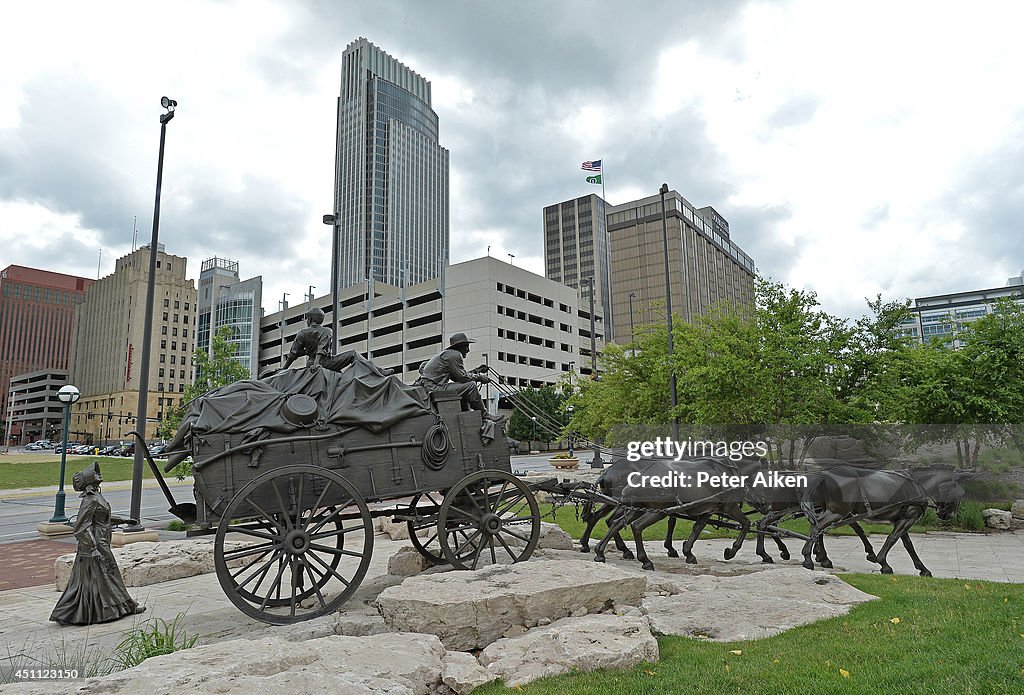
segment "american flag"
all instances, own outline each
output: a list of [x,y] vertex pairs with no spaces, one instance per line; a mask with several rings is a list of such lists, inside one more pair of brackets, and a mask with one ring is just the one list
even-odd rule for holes
[[584,161],[582,164],[582,170],[591,171],[602,172],[602,160],[596,160],[594,161]]

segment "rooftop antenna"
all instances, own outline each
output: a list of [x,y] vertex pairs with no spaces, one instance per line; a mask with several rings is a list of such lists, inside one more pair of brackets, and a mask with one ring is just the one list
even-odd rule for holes
[[133,231],[132,248],[132,252],[136,251],[137,235],[137,216],[133,216]]
[[101,279],[100,278],[101,267],[102,259],[102,246],[99,251],[99,256],[97,268],[97,280]]

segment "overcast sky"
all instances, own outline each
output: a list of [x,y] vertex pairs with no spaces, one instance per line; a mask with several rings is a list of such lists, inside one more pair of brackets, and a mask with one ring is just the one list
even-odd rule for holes
[[664,180],[696,206],[712,205],[730,222],[733,239],[753,257],[761,274],[817,292],[827,310],[852,317],[863,313],[865,297],[901,298],[997,286],[1024,268],[1024,39],[1024,5],[1014,2],[581,2],[412,2],[27,2],[6,4],[0,26],[0,267],[17,264],[92,277],[111,273],[114,259],[130,251],[135,217],[140,245],[150,240],[162,94],[180,102],[167,136],[160,237],[169,252],[189,257],[189,277],[197,277],[201,260],[214,255],[240,260],[242,277],[263,275],[265,309],[274,312],[284,291],[294,305],[313,284],[317,297],[327,291],[331,242],[320,217],[332,207],[335,114],[342,51],[362,35],[431,81],[443,146],[451,152],[451,258],[454,263],[490,253],[542,274],[542,206],[601,190],[584,182],[583,160],[603,159],[609,203],[655,194]]

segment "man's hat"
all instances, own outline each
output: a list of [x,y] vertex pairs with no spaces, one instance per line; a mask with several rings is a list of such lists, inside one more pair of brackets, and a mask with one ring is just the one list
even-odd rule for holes
[[452,335],[450,339],[450,347],[455,347],[462,344],[467,344],[472,343],[476,341],[467,337],[465,333],[460,332]]

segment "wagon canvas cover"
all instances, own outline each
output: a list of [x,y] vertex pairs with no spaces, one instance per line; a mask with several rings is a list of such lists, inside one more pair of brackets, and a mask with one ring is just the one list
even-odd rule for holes
[[193,402],[168,450],[181,450],[188,436],[221,433],[243,433],[247,441],[257,441],[273,434],[288,434],[307,428],[301,424],[289,422],[285,415],[284,406],[287,399],[293,394],[303,394],[315,400],[318,407],[317,419],[326,424],[345,426],[360,426],[374,433],[384,431],[405,418],[430,413],[423,390],[404,383],[396,377],[380,377],[366,365],[357,361],[341,373],[317,367],[286,370],[260,380],[243,380],[211,391]]

